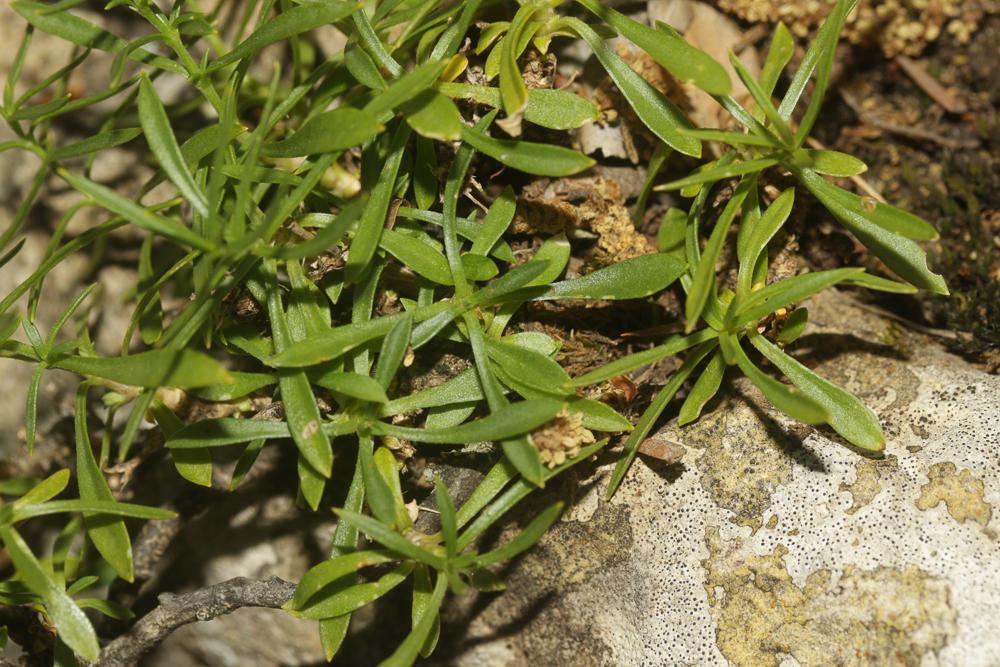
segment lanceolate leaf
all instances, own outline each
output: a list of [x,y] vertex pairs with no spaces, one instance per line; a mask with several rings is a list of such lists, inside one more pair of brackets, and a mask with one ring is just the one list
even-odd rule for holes
[[400,426],[378,422],[372,424],[372,431],[379,435],[387,435],[419,442],[435,444],[463,444],[502,440],[526,433],[542,425],[554,417],[562,407],[562,402],[548,399],[536,399],[508,405],[481,419],[454,427],[442,429],[423,429]]
[[139,115],[145,138],[152,152],[167,175],[196,212],[203,217],[208,217],[208,202],[205,195],[197,184],[183,157],[166,112],[148,77],[142,76],[139,83],[138,105]]
[[189,246],[198,250],[208,251],[214,249],[214,244],[177,222],[160,216],[104,186],[64,169],[58,169],[57,173],[74,188],[94,200],[101,206],[139,227],[183,245]]
[[602,38],[591,27],[575,18],[569,17],[563,19],[564,23],[581,37],[593,50],[595,55],[642,122],[657,136],[672,148],[683,154],[698,157],[702,154],[700,140],[680,133],[681,128],[691,128],[690,124],[681,111],[637,73],[620,57],[609,48]]
[[[51,5],[25,0],[16,0],[9,5],[34,27],[46,33],[62,38],[69,42],[85,48],[92,48],[113,53],[118,53],[128,48],[128,43],[124,40],[75,15],[64,9],[54,12]],[[149,63],[159,68],[184,76],[184,69],[177,63],[167,58],[156,56],[144,49],[136,48],[129,51],[128,58]]]
[[595,164],[594,160],[576,151],[559,146],[523,141],[503,140],[485,136],[469,128],[462,128],[462,140],[477,150],[510,167],[526,173],[543,176],[560,177],[573,175],[589,168]]
[[[81,501],[86,502],[99,501],[114,503],[115,499],[94,456],[87,427],[87,387],[83,384],[77,394],[75,409],[75,433],[77,468],[77,477]],[[133,571],[132,548],[128,532],[123,519],[87,512],[84,516],[88,531],[88,535],[101,555],[114,569],[119,576],[129,582],[133,581]]]
[[408,72],[388,86],[388,88],[378,94],[365,106],[364,111],[373,117],[377,118],[413,99],[432,86],[442,73],[446,65],[446,61],[432,61],[423,64]]
[[[168,448],[187,449],[195,449],[205,447],[215,447],[248,442],[257,439],[274,439],[291,437],[288,425],[285,421],[270,421],[228,418],[202,420],[188,425],[169,437],[166,444]],[[347,421],[323,422],[321,426],[331,438],[354,430],[354,424]]]
[[881,451],[884,447],[884,438],[877,418],[873,412],[856,397],[818,375],[784,352],[778,347],[759,334],[751,334],[750,341],[764,356],[787,376],[803,393],[825,408],[829,415],[828,422],[832,428],[854,445],[860,448],[872,451]]
[[[527,103],[523,112],[524,120],[539,126],[557,130],[565,130],[578,128],[588,122],[596,121],[600,115],[598,108],[591,102],[585,98],[569,91],[556,89],[529,89],[527,93]],[[502,104],[499,88],[458,83],[442,83],[437,87],[441,92],[452,97],[462,97],[497,108]]]
[[691,352],[681,367],[657,395],[640,418],[625,444],[620,458],[617,463],[607,487],[606,497],[610,498],[619,487],[638,451],[638,447],[646,438],[669,403],[683,384],[708,353],[716,347],[716,342],[704,342]]
[[731,82],[728,74],[722,66],[709,55],[691,45],[671,28],[664,26],[657,30],[648,27],[616,11],[598,0],[577,0],[584,6],[646,52],[659,64],[682,81],[690,81],[710,94],[727,95],[731,89]]
[[719,337],[723,354],[733,361],[774,406],[792,418],[808,424],[818,424],[828,422],[831,416],[826,407],[805,393],[775,380],[756,367],[749,359],[736,337],[727,334]]
[[96,635],[88,619],[60,585],[53,580],[51,576],[31,552],[24,540],[12,527],[0,526],[0,538],[17,572],[29,589],[41,597],[58,633],[59,638],[64,642],[76,653],[91,662],[97,662],[99,655],[99,646]]
[[679,278],[686,269],[686,265],[677,258],[669,255],[657,253],[639,256],[616,263],[575,279],[553,283],[545,293],[535,299],[541,300],[564,299],[629,299],[642,298],[654,294],[667,287]]
[[721,351],[717,351],[712,357],[698,378],[681,407],[678,416],[678,425],[683,426],[697,420],[706,404],[719,390],[726,367]]
[[324,25],[332,24],[348,16],[358,8],[359,4],[355,2],[343,2],[339,0],[325,0],[321,3],[308,3],[293,7],[270,20],[261,21],[259,28],[238,46],[224,56],[213,62],[210,69],[216,69],[236,63],[254,54],[266,46],[289,39],[294,36]]
[[860,268],[843,268],[804,274],[781,280],[751,294],[736,313],[734,319],[734,327],[753,322],[783,307],[793,304],[851,277],[862,274],[864,270]]
[[370,113],[350,107],[341,107],[320,114],[310,119],[294,134],[279,142],[267,144],[262,148],[262,154],[271,157],[293,157],[338,151],[362,144],[382,131],[383,127]]
[[178,387],[184,389],[226,384],[232,381],[227,371],[211,358],[204,354],[190,349],[174,350],[164,349],[138,353],[124,357],[92,357],[72,356],[52,359],[51,366],[89,376],[110,380],[128,385],[154,388],[162,386]]

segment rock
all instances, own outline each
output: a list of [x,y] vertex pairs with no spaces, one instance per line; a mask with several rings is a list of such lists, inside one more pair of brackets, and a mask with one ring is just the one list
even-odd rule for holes
[[857,394],[878,413],[888,438],[884,457],[869,459],[841,444],[831,431],[800,426],[779,414],[744,380],[711,404],[700,421],[682,429],[672,420],[655,437],[687,448],[679,465],[639,458],[612,502],[602,496],[614,459],[609,455],[582,473],[588,479],[565,482],[583,496],[538,545],[504,574],[509,589],[497,597],[455,600],[444,619],[457,636],[441,643],[435,665],[722,665],[783,666],[904,664],[995,665],[1000,643],[995,627],[1000,614],[1000,559],[993,508],[1000,500],[1000,468],[995,451],[1000,439],[1000,378],[982,373],[929,340],[870,313],[845,294],[829,293],[813,299],[811,329],[794,349],[802,360]]

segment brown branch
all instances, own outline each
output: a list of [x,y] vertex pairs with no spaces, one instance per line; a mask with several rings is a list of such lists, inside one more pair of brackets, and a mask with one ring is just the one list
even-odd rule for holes
[[130,667],[179,627],[197,621],[207,621],[245,607],[279,608],[290,599],[295,589],[295,584],[275,577],[263,581],[239,577],[191,593],[176,595],[165,593],[159,596],[160,605],[141,619],[124,635],[114,640],[103,649],[98,664],[102,667]]

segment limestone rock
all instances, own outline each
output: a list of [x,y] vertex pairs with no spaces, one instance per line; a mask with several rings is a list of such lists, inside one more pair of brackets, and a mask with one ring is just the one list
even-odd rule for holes
[[606,457],[583,472],[585,494],[540,544],[505,573],[508,590],[501,596],[453,605],[449,614],[454,632],[469,622],[468,632],[442,641],[435,664],[464,665],[805,665],[996,665],[1000,638],[994,630],[1000,615],[1000,555],[993,509],[1000,500],[1000,378],[983,373],[945,351],[932,340],[906,331],[833,292],[811,303],[812,327],[791,351],[826,377],[857,393],[880,417],[888,440],[884,456],[869,459],[841,444],[830,430],[801,427],[779,414],[744,380],[709,406],[701,421],[683,429],[670,422],[655,436],[687,448],[681,463],[669,466],[639,457],[618,494],[608,503],[602,496],[614,457]]

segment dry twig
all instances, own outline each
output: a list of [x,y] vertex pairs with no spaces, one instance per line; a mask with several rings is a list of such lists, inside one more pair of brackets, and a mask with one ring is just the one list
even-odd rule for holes
[[207,621],[245,607],[279,608],[291,598],[296,584],[275,577],[265,580],[255,580],[242,577],[237,577],[215,585],[186,594],[176,595],[166,593],[159,595],[160,605],[141,619],[125,634],[114,640],[103,649],[98,664],[102,667],[128,667],[137,663],[140,658],[155,647],[171,633],[184,625],[199,621]]

